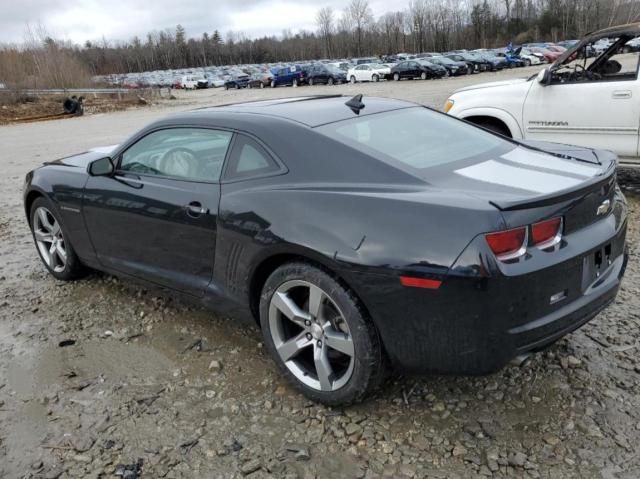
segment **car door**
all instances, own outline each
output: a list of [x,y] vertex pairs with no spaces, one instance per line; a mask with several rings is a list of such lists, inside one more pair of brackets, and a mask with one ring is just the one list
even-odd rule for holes
[[364,70],[364,66],[363,65],[359,65],[355,67],[354,72],[356,79],[359,82],[363,81],[364,76],[363,74]]
[[220,195],[219,179],[232,135],[229,131],[201,128],[180,128],[176,127],[150,131],[116,155],[116,172],[111,176],[90,177],[85,187],[83,202],[83,211],[86,225],[98,259],[105,267],[195,295],[202,295],[212,277],[216,244],[216,225]]
[[620,157],[636,157],[638,153],[638,136],[640,124],[640,83],[638,77],[638,53],[615,55],[615,59],[620,62],[622,69],[618,74],[605,77],[598,80],[560,83],[546,85],[534,80],[524,103],[523,122],[525,137],[529,139],[552,141],[615,151]]
[[407,67],[407,62],[405,61],[402,62],[396,65],[396,70],[398,74],[399,74],[401,78],[405,78],[406,77]]
[[314,73],[316,77],[315,80],[316,81],[320,83],[326,83],[328,80],[327,72],[325,68],[320,66],[316,66],[315,68],[314,66]]

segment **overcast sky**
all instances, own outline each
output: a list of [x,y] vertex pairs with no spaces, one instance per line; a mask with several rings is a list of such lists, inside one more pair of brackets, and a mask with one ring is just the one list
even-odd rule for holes
[[[55,37],[82,44],[87,40],[98,40],[104,37],[110,40],[129,40],[135,35],[142,37],[149,31],[175,27],[178,23],[184,26],[189,37],[200,37],[204,31],[210,33],[217,28],[223,34],[230,30],[241,32],[250,37],[275,34],[279,36],[284,29],[291,29],[294,33],[300,29],[315,30],[315,16],[318,9],[324,6],[332,6],[338,12],[348,4],[346,0],[146,0],[0,0],[0,43],[17,43],[22,42],[27,25],[41,24]],[[409,0],[369,0],[375,16],[390,10],[400,10],[406,7]]]

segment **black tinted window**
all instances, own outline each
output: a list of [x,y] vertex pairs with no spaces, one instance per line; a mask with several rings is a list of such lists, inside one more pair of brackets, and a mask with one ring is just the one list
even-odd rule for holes
[[225,179],[237,179],[258,176],[279,171],[280,167],[278,165],[264,148],[252,139],[243,135],[238,135],[231,152],[227,169],[225,175]]
[[320,132],[383,161],[395,162],[417,170],[423,170],[431,167],[463,160],[498,149],[510,150],[515,147],[505,140],[453,118],[429,110],[425,108],[416,107],[365,116],[333,123],[316,128]]

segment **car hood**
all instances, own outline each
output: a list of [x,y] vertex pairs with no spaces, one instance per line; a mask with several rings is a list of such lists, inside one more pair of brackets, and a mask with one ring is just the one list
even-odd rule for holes
[[110,155],[119,145],[111,145],[107,146],[95,147],[85,152],[61,158],[49,163],[50,164],[85,168],[93,161]]
[[502,81],[490,82],[473,85],[468,86],[457,90],[455,93],[465,91],[498,87],[504,87],[509,86],[520,85],[528,83],[528,78],[522,78],[520,79],[506,80]]

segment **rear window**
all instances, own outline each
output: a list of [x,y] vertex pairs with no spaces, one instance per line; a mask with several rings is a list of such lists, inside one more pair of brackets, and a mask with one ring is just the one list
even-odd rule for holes
[[419,170],[468,159],[497,150],[509,151],[514,148],[512,144],[496,136],[448,116],[420,107],[416,107],[375,114],[328,124],[317,128],[317,130],[330,137],[386,162],[397,163]]

